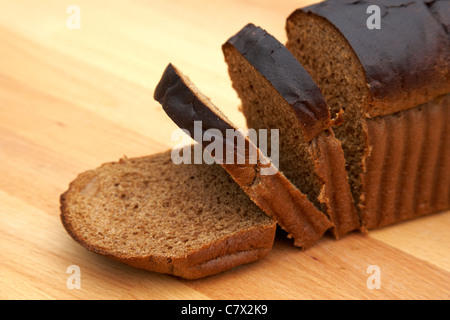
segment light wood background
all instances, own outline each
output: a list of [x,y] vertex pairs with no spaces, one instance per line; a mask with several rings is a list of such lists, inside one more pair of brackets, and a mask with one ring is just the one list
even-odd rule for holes
[[[59,196],[78,173],[124,156],[140,156],[166,150],[175,144],[169,139],[175,126],[153,99],[153,90],[168,62],[174,63],[240,127],[246,126],[238,109],[239,101],[231,86],[221,51],[221,44],[249,22],[260,25],[285,43],[284,23],[287,16],[295,9],[312,1],[231,0],[113,1],[20,1],[0,0],[0,299],[448,299],[450,295],[450,212],[441,213],[372,232],[368,235],[352,234],[339,241],[327,237],[311,249],[301,252],[281,235],[277,239],[271,254],[259,262],[239,267],[219,275],[196,281],[187,281],[127,267],[87,251],[77,244],[66,234],[59,220]],[[76,4],[81,10],[81,29],[69,30],[65,23],[70,15],[65,11],[70,4]],[[79,265],[81,272],[81,289],[68,289],[66,268],[71,265]],[[381,288],[372,290],[367,287],[369,265],[380,266]]]

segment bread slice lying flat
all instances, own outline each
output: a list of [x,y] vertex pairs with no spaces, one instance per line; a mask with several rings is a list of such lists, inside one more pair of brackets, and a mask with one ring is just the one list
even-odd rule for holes
[[[334,226],[327,216],[316,208],[310,200],[298,189],[277,169],[271,174],[262,174],[262,170],[267,169],[267,157],[262,164],[263,153],[258,149],[258,162],[253,164],[248,157],[245,163],[239,164],[237,160],[232,163],[213,155],[245,192],[258,206],[278,223],[294,240],[295,245],[304,249],[311,246],[322,237],[325,232]],[[195,121],[202,121],[202,130],[214,129],[221,133],[222,137],[226,137],[226,130],[232,130],[236,131],[236,127],[223,115],[217,107],[196,88],[192,82],[170,63],[165,70],[161,79],[155,90],[155,99],[159,101],[170,118],[181,128],[187,130],[195,139]],[[250,140],[246,137],[245,152],[245,157],[249,156],[249,150],[258,148]],[[224,139],[224,150],[228,141]],[[207,146],[209,142],[203,142],[203,147]],[[200,136],[198,143],[202,143]]]
[[359,229],[360,223],[352,195],[345,166],[345,159],[341,143],[335,136],[332,126],[336,122],[332,117],[324,97],[316,84],[308,73],[288,49],[274,37],[261,28],[249,23],[223,45],[223,50],[232,84],[242,102],[241,108],[246,118],[248,127],[257,129],[264,128],[276,128],[280,130],[280,169],[293,184],[311,200],[317,208],[327,215],[334,224],[334,234],[338,239],[351,231]]
[[66,230],[76,241],[89,250],[135,267],[173,275],[188,279],[195,279],[215,274],[239,265],[255,261],[267,255],[271,250],[275,235],[276,223],[258,208],[229,176],[221,166],[214,164],[173,164],[170,151],[140,158],[122,159],[117,162],[107,163],[94,170],[82,173],[71,183],[69,188],[61,197],[61,219]]

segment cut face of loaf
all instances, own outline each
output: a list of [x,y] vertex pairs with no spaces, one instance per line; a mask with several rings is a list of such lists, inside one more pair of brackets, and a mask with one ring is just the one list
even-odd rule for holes
[[[376,1],[381,10],[381,29],[371,30],[366,26],[368,4],[364,2],[351,2],[339,0],[324,2],[295,11],[287,20],[286,27],[288,38],[287,47],[303,65],[319,86],[333,113],[344,109],[344,123],[334,130],[337,138],[342,141],[351,189],[365,228],[375,228],[427,213],[435,212],[437,208],[433,202],[448,202],[441,197],[448,198],[449,186],[437,192],[441,198],[433,200],[423,200],[423,188],[435,193],[436,187],[449,179],[447,155],[444,151],[450,147],[447,140],[449,117],[447,95],[450,91],[450,40],[448,32],[449,1]],[[425,132],[425,127],[434,123],[430,114],[439,114],[445,121]],[[429,147],[416,141],[425,141],[436,148],[432,156],[427,155]],[[425,185],[419,178],[423,172],[431,172]],[[435,159],[428,162],[431,167],[424,167],[423,159]],[[419,133],[423,135],[419,140],[411,139]]]
[[[240,154],[245,154],[245,163],[229,162],[210,153],[225,169],[255,203],[281,226],[294,240],[294,244],[304,249],[311,246],[322,237],[325,232],[333,226],[328,217],[316,208],[311,201],[286,178],[277,168],[270,174],[262,174],[262,170],[268,166],[260,160],[266,158],[247,137],[243,137],[245,141],[245,151]],[[181,128],[186,130],[195,138],[195,121],[201,121],[203,130],[212,129],[217,130],[225,138],[227,130],[234,130],[238,135],[242,136],[233,124],[193,85],[189,79],[173,66],[169,64],[165,70],[161,79],[155,90],[155,99],[160,102],[168,116]],[[249,153],[250,148],[258,150],[258,161],[254,163],[250,162]],[[204,147],[208,144],[200,137],[198,141]],[[230,141],[224,141],[224,149]]]
[[246,118],[248,127],[256,129],[267,128],[280,129],[280,170],[313,202],[315,206],[329,217],[334,225],[333,231],[338,238],[360,227],[360,222],[353,200],[345,167],[345,161],[340,141],[335,138],[332,127],[333,123],[329,109],[321,92],[310,76],[291,53],[279,41],[259,27],[249,24],[226,42],[222,47],[232,83],[242,102],[241,108]]
[[195,279],[215,274],[242,264],[258,260],[269,253],[273,244],[276,228],[276,223],[259,209],[219,165],[195,164],[173,164],[170,151],[140,158],[122,159],[118,162],[108,163],[96,169],[82,173],[71,183],[69,189],[61,197],[61,219],[68,233],[79,243],[91,251],[132,266],[189,279]]

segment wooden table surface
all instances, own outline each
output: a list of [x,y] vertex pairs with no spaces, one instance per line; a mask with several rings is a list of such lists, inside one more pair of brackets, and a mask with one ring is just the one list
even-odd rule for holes
[[[240,127],[245,127],[244,118],[238,110],[239,101],[230,83],[221,49],[222,43],[250,21],[261,26],[285,43],[284,27],[285,19],[293,10],[312,1],[211,0],[169,1],[74,1],[80,10],[80,29],[69,29],[68,24],[74,16],[66,11],[71,3],[64,1],[19,1],[1,0],[0,23],[0,299],[450,299],[450,211],[370,232],[368,236],[354,232],[338,242],[327,236],[314,247],[302,252],[281,234],[277,238],[272,252],[263,260],[205,279],[189,281],[128,267],[87,251],[72,240],[64,230],[59,219],[59,196],[78,173],[120,158],[147,155],[174,147],[170,134],[177,128],[153,99],[153,90],[168,62],[174,63]],[[69,289],[67,268],[72,265],[80,266],[81,289]],[[379,267],[380,289],[370,289],[368,284],[372,264]]]

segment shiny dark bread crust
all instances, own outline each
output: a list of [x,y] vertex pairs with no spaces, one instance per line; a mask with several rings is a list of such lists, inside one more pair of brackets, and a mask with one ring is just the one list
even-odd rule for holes
[[328,107],[321,92],[314,82],[309,74],[299,63],[286,47],[271,35],[261,28],[250,23],[243,28],[223,45],[223,50],[230,46],[235,48],[281,95],[292,107],[299,120],[303,127],[305,137],[307,141],[311,140],[321,132],[332,125],[331,118]]
[[154,99],[158,101],[169,116],[180,128],[188,130],[193,138],[194,132],[194,121],[202,121],[202,127],[204,131],[211,129],[218,129],[224,132],[228,129],[234,129],[233,126],[225,121],[204,104],[187,86],[173,65],[169,64],[166,68],[154,92]]
[[[348,42],[350,46],[355,53],[365,73],[369,100],[366,106],[366,116],[371,117],[390,114],[411,108],[431,100],[440,95],[450,92],[450,1],[441,0],[427,1],[395,0],[382,0],[371,3],[364,1],[337,0],[323,2],[297,10],[289,16],[288,21],[294,21],[302,15],[310,15],[334,26]],[[381,10],[381,29],[372,29],[367,28],[366,22],[370,15],[366,11],[370,4],[377,4]]]
[[[167,115],[182,129],[188,131],[190,135],[197,143],[202,144],[205,132],[211,129],[220,130],[221,136],[217,136],[213,139],[221,139],[223,143],[223,158],[219,159],[215,156],[215,160],[220,162],[226,164],[226,149],[228,141],[225,139],[227,131],[237,129],[222,115],[214,112],[214,110],[207,105],[206,97],[201,97],[199,92],[195,92],[183,78],[180,71],[176,69],[176,67],[169,63],[162,75],[161,79],[154,91],[154,99],[158,101],[162,106]],[[245,143],[245,148],[249,149],[249,142],[246,138]],[[195,122],[201,122],[201,126],[195,128]],[[201,128],[201,136],[195,133]],[[233,146],[233,152],[237,152]]]

